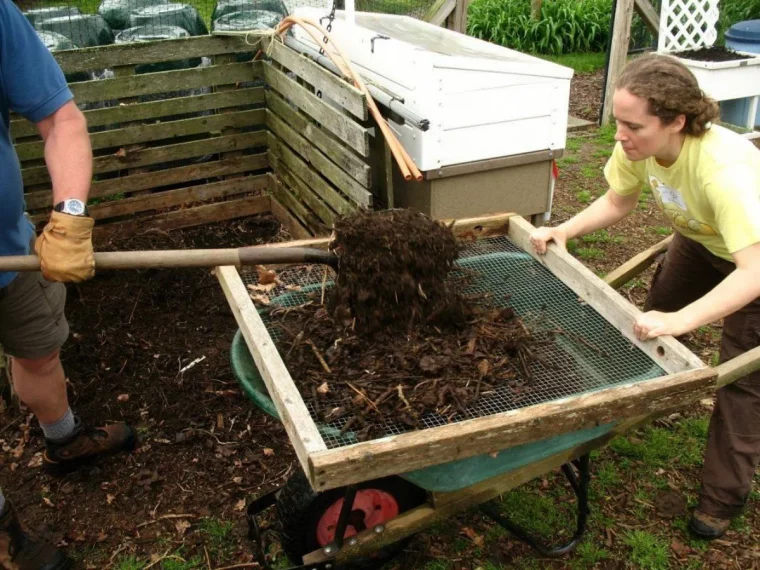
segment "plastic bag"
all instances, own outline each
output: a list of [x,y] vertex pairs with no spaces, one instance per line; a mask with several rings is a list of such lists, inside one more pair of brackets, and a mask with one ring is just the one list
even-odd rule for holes
[[113,32],[100,14],[75,14],[73,15],[61,16],[39,21],[36,25],[37,30],[56,32],[68,38],[78,46],[83,47],[88,47],[111,44],[114,40]]
[[189,5],[176,3],[169,3],[155,6],[148,6],[131,12],[130,17],[130,27],[146,26],[144,27],[166,25],[177,26],[184,29],[193,36],[209,34],[206,26],[195,8]]
[[165,4],[169,3],[169,0],[103,0],[98,9],[98,13],[103,17],[113,30],[124,30],[130,26],[130,14],[134,11],[145,7]]

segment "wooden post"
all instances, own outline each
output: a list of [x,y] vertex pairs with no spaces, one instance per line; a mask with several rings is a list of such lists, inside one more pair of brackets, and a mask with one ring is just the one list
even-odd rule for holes
[[447,24],[447,28],[463,34],[467,34],[467,13],[471,0],[457,0],[456,6],[453,11],[449,16],[446,23]]
[[659,31],[660,21],[658,12],[648,0],[635,0],[634,8],[643,21],[651,31],[655,39],[657,39],[659,35]]
[[604,105],[601,117],[601,124],[605,125],[609,123],[612,113],[612,99],[616,82],[626,62],[634,4],[634,0],[617,0],[614,18],[614,30],[611,40],[609,60],[607,71],[607,78],[605,89]]
[[439,26],[444,24],[449,16],[456,8],[458,0],[437,0],[422,19],[425,21]]

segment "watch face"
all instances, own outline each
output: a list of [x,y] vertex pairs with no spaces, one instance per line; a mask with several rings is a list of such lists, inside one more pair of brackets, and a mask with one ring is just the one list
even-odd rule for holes
[[68,213],[74,215],[79,215],[83,214],[85,209],[84,205],[81,201],[77,200],[69,200],[65,202],[63,209],[64,213]]

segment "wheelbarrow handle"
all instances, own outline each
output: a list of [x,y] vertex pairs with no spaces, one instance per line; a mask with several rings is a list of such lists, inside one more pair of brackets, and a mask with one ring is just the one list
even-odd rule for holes
[[[286,247],[278,248],[270,247],[251,246],[234,249],[161,250],[150,251],[100,252],[94,254],[96,270],[115,269],[178,268],[187,267],[244,266],[270,264],[287,264],[292,263],[325,264],[337,269],[338,257],[332,253],[318,249],[298,247]],[[37,271],[41,268],[39,258],[34,254],[24,256],[0,256],[0,271]]]

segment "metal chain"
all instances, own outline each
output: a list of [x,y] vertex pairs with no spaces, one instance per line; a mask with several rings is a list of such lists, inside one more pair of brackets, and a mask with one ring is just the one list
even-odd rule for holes
[[[326,17],[320,18],[320,25],[325,18],[329,19],[326,28],[327,32],[330,33],[332,30],[332,24],[335,18],[337,0],[333,0],[331,9],[330,14]],[[320,56],[325,56],[325,51],[324,46],[321,46],[319,52]],[[328,42],[327,36],[323,36],[323,44],[326,46]],[[322,94],[321,90],[316,90],[316,95],[320,98],[322,98]]]
[[[328,22],[326,29],[329,34],[332,30],[332,24],[335,18],[337,0],[333,0],[330,14],[327,16]],[[319,54],[323,56],[325,54],[324,46],[320,48]],[[325,35],[322,42],[326,45],[328,43],[328,39]],[[324,18],[320,18],[320,25],[321,23]]]

